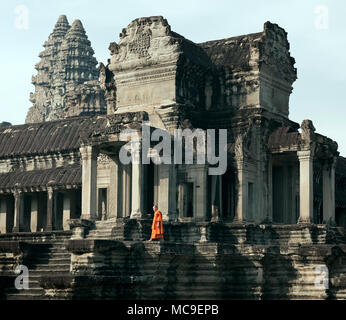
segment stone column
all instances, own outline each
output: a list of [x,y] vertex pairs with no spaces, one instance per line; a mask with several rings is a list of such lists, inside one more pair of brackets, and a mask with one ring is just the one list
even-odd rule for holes
[[335,223],[335,174],[336,158],[334,158],[330,161],[324,163],[323,168],[323,223],[331,223],[331,224]]
[[245,164],[243,160],[238,160],[236,164],[237,164],[236,174],[237,174],[238,185],[237,192],[237,197],[236,210],[234,220],[235,223],[241,223],[245,221],[246,211],[247,205],[246,201],[247,197],[247,186],[246,177]]
[[0,198],[0,233],[4,234],[5,233],[7,232],[7,227],[6,229],[7,223],[7,203],[5,198]]
[[106,210],[105,215],[106,213],[106,219],[113,219],[117,217],[118,207],[119,203],[117,200],[118,195],[119,191],[119,181],[121,178],[121,176],[119,180],[119,170],[118,169],[119,165],[119,161],[116,157],[112,157],[112,159],[110,163],[110,182],[109,187],[107,191],[107,201]]
[[96,198],[97,200],[97,154],[92,146],[86,146],[80,148],[81,155],[82,161],[82,214],[81,219],[94,220],[96,219],[97,207]]
[[175,164],[162,164],[158,166],[159,174],[159,190],[158,205],[159,209],[162,213],[163,217],[163,220],[167,221],[176,220],[177,218],[177,203],[176,194],[177,190],[175,176],[176,178],[175,171]]
[[131,200],[132,196],[131,191],[131,183],[132,179],[131,170],[132,170],[131,165],[124,165],[123,168],[123,188],[122,193],[123,199],[122,197],[123,209],[123,217],[127,217],[131,215]]
[[52,231],[53,229],[53,220],[54,202],[54,192],[52,187],[48,187],[47,192],[47,213],[46,226],[45,231]]
[[38,200],[37,195],[33,195],[31,199],[31,209],[30,224],[30,228],[31,232],[37,232],[38,224]]
[[118,161],[118,169],[117,178],[118,176],[117,185],[117,211],[116,218],[123,218],[131,216],[131,178],[132,180],[131,173],[131,164],[125,165]]
[[17,188],[14,192],[15,207],[14,210],[14,221],[13,232],[18,232],[22,231],[22,226],[24,215],[24,195],[22,191],[18,189]]
[[132,163],[132,202],[131,219],[139,219],[143,218],[143,188],[144,184],[143,177],[143,167],[142,163]]
[[70,226],[68,222],[67,222],[70,218],[71,220],[71,202],[70,195],[66,193],[64,193],[63,198],[63,230],[70,230]]
[[62,222],[58,220],[58,193],[57,191],[53,193],[53,220],[52,222],[53,230],[60,230],[61,228],[60,223]]
[[144,218],[144,200],[143,196],[144,194],[143,190],[144,186],[144,169],[142,161],[142,145],[140,141],[136,141],[131,144],[132,151],[131,149],[132,161],[132,183],[131,210],[131,214],[130,219],[139,219]]
[[313,223],[313,152],[309,150],[306,151],[298,151],[297,153],[300,165],[300,216],[297,223]]

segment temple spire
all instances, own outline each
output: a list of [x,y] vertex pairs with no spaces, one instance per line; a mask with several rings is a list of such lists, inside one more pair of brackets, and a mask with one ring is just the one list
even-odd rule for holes
[[98,62],[94,56],[94,52],[89,41],[83,26],[80,20],[75,20],[66,34],[62,43],[60,49],[55,70],[54,80],[59,81],[58,87],[60,84],[64,85],[68,82],[81,83],[92,80],[98,80],[99,73],[96,67]]
[[64,37],[67,31],[69,30],[70,26],[68,22],[67,17],[64,15],[60,15],[54,27],[53,31],[51,35],[56,36],[60,36]]
[[[66,15],[60,15],[48,39],[44,44],[45,50],[38,56],[42,59],[36,66],[38,73],[33,78],[32,82],[35,87],[35,93],[31,93],[30,100],[34,105],[30,108],[25,122],[37,122],[55,120],[82,113],[75,107],[76,99],[74,92],[78,92],[83,96],[85,92],[94,94],[93,98],[87,99],[93,106],[83,105],[82,109],[88,110],[92,113],[103,113],[104,104],[105,104],[103,95],[98,83],[98,78],[97,61],[81,21],[76,19],[70,27]],[[85,83],[91,81],[96,83]]]

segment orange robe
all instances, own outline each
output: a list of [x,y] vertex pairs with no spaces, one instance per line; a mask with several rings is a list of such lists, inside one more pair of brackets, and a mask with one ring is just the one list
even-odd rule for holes
[[158,209],[154,214],[154,220],[153,218],[152,228],[151,239],[158,239],[163,238],[163,229],[162,218],[162,214]]

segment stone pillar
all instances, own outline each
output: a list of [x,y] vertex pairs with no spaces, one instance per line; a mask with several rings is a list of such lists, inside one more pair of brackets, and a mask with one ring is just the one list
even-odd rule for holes
[[30,228],[31,232],[37,232],[38,224],[38,199],[37,195],[33,195],[31,199],[31,209],[30,224]]
[[131,215],[131,200],[132,196],[131,191],[131,183],[132,179],[131,170],[132,170],[131,165],[127,165],[123,166],[123,188],[122,192],[123,198],[122,197],[123,209],[123,217],[127,217]]
[[70,230],[70,226],[68,222],[69,219],[71,219],[71,202],[70,195],[66,193],[64,193],[63,198],[63,230]]
[[53,219],[52,223],[53,227],[53,230],[60,230],[61,228],[60,223],[62,222],[58,220],[58,192],[54,192],[53,195]]
[[113,219],[117,217],[117,215],[119,203],[117,200],[119,192],[119,181],[121,181],[121,176],[119,180],[119,171],[118,169],[119,165],[119,161],[116,157],[112,157],[112,161],[110,163],[110,183],[107,192],[107,201],[106,210],[105,215],[106,213],[105,219]]
[[118,169],[117,178],[118,176],[117,185],[117,211],[116,218],[123,218],[131,216],[131,181],[132,177],[131,176],[131,164],[125,165],[118,161]]
[[47,213],[46,226],[45,231],[52,231],[53,229],[53,220],[54,202],[54,192],[52,187],[48,187],[47,192]]
[[247,197],[247,184],[246,177],[245,164],[243,160],[238,160],[236,164],[237,164],[237,170],[236,168],[237,174],[237,184],[238,182],[237,191],[237,197],[236,210],[234,220],[235,223],[241,223],[245,221],[246,211],[247,205],[246,201]]
[[132,163],[132,202],[131,219],[139,219],[143,218],[143,188],[144,184],[143,177],[143,166],[141,162],[139,163]]
[[177,220],[177,201],[176,196],[177,190],[175,176],[176,178],[175,169],[175,164],[168,165],[170,164],[162,164],[158,166],[159,174],[159,190],[158,205],[159,209],[162,213],[163,217],[163,220],[168,221]]
[[24,195],[22,191],[17,189],[14,192],[15,207],[14,210],[14,221],[13,232],[18,232],[22,231],[22,226],[24,215]]
[[306,151],[298,151],[297,153],[300,165],[300,215],[297,223],[313,223],[313,152],[309,150]]
[[330,161],[324,163],[323,168],[323,223],[328,223],[332,224],[335,223],[335,174],[336,158],[334,158]]
[[82,214],[81,219],[92,220],[96,220],[97,206],[97,202],[96,204],[97,196],[97,154],[92,146],[86,146],[80,148],[81,155],[82,161]]
[[7,203],[5,198],[0,198],[0,233],[4,234],[5,233],[7,232],[7,227],[6,229],[7,223]]

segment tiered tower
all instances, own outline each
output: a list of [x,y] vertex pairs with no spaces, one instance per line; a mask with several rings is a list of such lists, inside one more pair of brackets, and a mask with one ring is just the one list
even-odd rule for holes
[[61,44],[70,26],[65,15],[61,15],[48,39],[43,46],[46,49],[39,54],[41,61],[34,66],[37,71],[37,75],[32,77],[32,83],[35,87],[35,93],[30,93],[30,100],[34,105],[30,108],[26,118],[26,122],[38,122],[46,120],[47,111],[51,106],[51,81],[55,63],[59,50]]
[[42,60],[36,65],[37,75],[33,77],[33,83],[35,87],[35,93],[31,93],[30,100],[34,105],[30,109],[27,115],[26,122],[28,123],[55,120],[77,115],[94,114],[101,114],[106,112],[106,106],[104,98],[104,94],[98,83],[98,78],[97,61],[94,56],[94,51],[84,29],[80,20],[75,20],[70,28],[66,16],[62,15],[58,20],[51,35],[44,45],[45,49],[39,56]]

